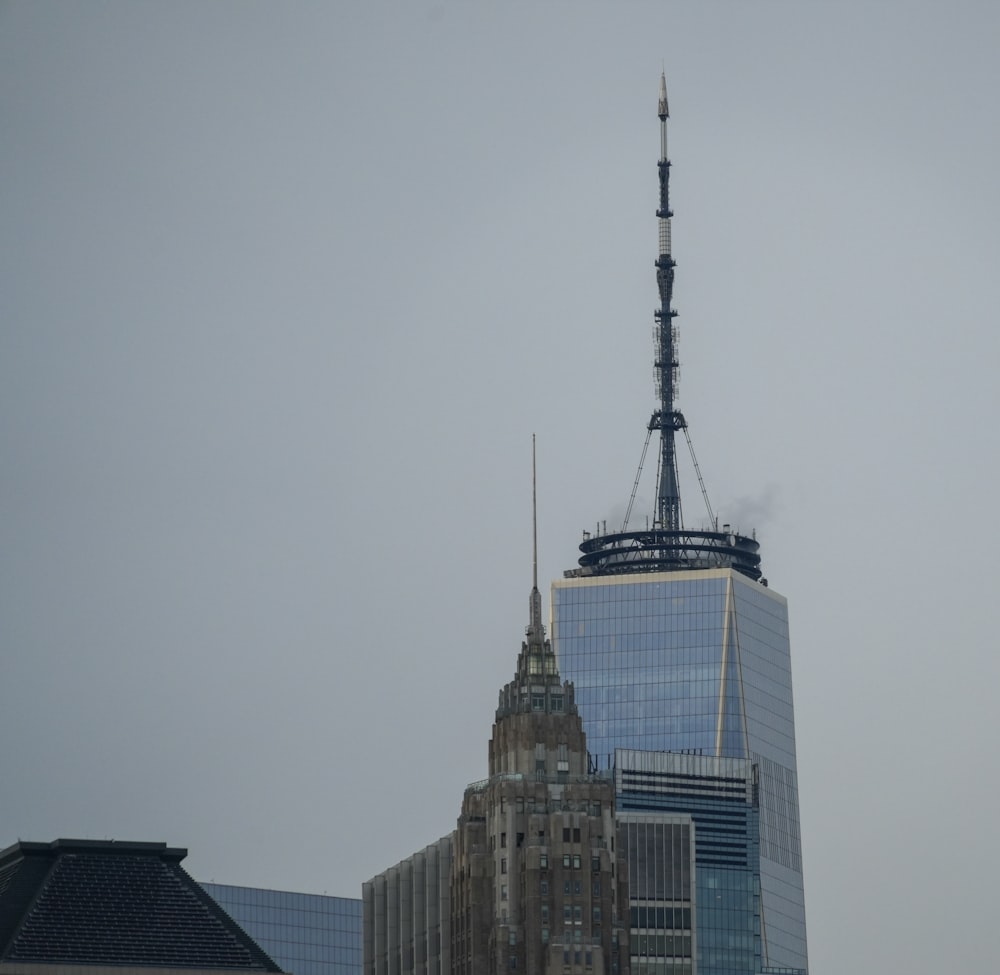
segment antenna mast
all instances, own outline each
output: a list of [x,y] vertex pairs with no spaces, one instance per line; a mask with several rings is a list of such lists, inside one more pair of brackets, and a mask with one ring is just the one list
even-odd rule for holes
[[[759,546],[755,535],[746,536],[726,524],[719,530],[694,453],[684,416],[675,406],[678,384],[677,330],[674,322],[677,312],[671,307],[675,262],[672,256],[669,186],[670,164],[667,149],[667,120],[669,116],[665,72],[660,79],[658,106],[661,134],[661,150],[658,164],[659,184],[659,250],[655,263],[660,306],[655,312],[655,385],[659,404],[648,423],[647,436],[624,522],[619,532],[598,526],[597,533],[584,532],[577,568],[564,573],[569,577],[729,567],[754,580],[761,580]],[[708,512],[709,527],[690,530],[683,525],[675,434],[683,430]],[[652,525],[630,531],[628,524],[652,433],[659,431],[661,451],[657,457],[656,502]]]
[[649,420],[649,431],[659,430],[661,448],[657,487],[656,520],[659,528],[676,531],[682,527],[680,495],[674,432],[686,428],[686,422],[682,414],[673,407],[678,383],[677,332],[673,320],[677,313],[671,306],[675,263],[671,254],[671,212],[669,204],[669,184],[670,164],[667,152],[667,120],[669,116],[665,74],[661,74],[658,105],[661,133],[661,155],[658,164],[660,194],[657,215],[659,222],[659,254],[655,264],[661,306],[654,314],[656,325],[655,381],[660,405]]

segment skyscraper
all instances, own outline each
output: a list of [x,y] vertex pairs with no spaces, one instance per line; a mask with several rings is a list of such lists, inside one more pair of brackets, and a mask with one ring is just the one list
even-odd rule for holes
[[[616,749],[666,752],[748,762],[741,776],[752,785],[748,801],[760,812],[744,820],[757,834],[739,842],[750,850],[748,864],[759,854],[759,941],[761,966],[805,970],[807,961],[787,603],[762,580],[757,538],[719,524],[709,505],[707,527],[686,527],[682,515],[675,434],[682,431],[690,447],[687,422],[675,403],[678,367],[676,313],[672,307],[675,263],[672,254],[667,137],[668,108],[665,79],[661,78],[658,112],[661,128],[659,227],[659,252],[655,265],[661,305],[656,312],[655,370],[658,404],[647,426],[646,448],[655,433],[659,438],[655,511],[644,529],[629,529],[632,501],[622,527],[584,535],[578,566],[552,585],[551,613],[553,642],[563,675],[573,681],[590,748],[600,766],[614,765]],[[698,904],[699,975],[744,971],[747,901],[729,919]],[[700,777],[706,790],[715,777],[704,769],[681,771],[676,758],[661,760],[659,772],[673,772],[660,781],[661,797],[644,808],[686,810],[676,775]],[[699,900],[707,897],[699,865]],[[688,803],[701,842],[695,804]],[[727,935],[728,920],[740,927]]]

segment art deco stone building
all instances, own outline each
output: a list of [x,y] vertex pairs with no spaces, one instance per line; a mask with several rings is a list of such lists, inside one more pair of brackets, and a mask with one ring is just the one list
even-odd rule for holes
[[489,777],[466,788],[456,831],[431,849],[448,852],[435,858],[439,866],[449,855],[447,898],[442,897],[440,872],[428,882],[426,850],[363,884],[365,975],[484,975],[516,971],[626,975],[629,970],[627,869],[614,815],[613,779],[590,773],[586,742],[571,683],[561,682],[555,656],[541,621],[541,598],[536,583],[530,596],[530,619],[514,679],[501,690],[488,753]]

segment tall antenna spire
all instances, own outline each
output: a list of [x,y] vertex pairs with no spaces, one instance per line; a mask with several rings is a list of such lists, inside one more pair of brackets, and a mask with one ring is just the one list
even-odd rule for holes
[[[761,579],[759,548],[755,535],[746,536],[725,523],[719,531],[694,453],[685,418],[675,405],[678,387],[677,331],[672,300],[675,262],[672,256],[669,192],[670,163],[667,146],[668,99],[664,71],[660,80],[658,103],[661,135],[661,149],[658,169],[660,194],[658,207],[659,249],[655,263],[660,305],[655,312],[655,386],[659,402],[648,423],[646,440],[622,529],[609,531],[598,522],[597,533],[584,532],[578,568],[566,571],[567,576],[610,575],[624,573],[729,567],[754,580]],[[675,434],[683,431],[708,511],[709,527],[701,529],[683,526]],[[630,531],[628,522],[649,444],[655,431],[660,437],[655,508],[652,525]]]
[[669,182],[670,164],[667,151],[667,120],[669,116],[665,73],[661,73],[658,107],[661,131],[661,153],[658,165],[660,194],[657,215],[659,222],[659,254],[655,263],[661,307],[655,312],[655,383],[660,405],[650,419],[649,430],[659,430],[661,446],[658,468],[657,498],[655,518],[659,528],[670,530],[681,529],[681,506],[674,433],[687,427],[683,415],[673,407],[678,381],[677,332],[673,320],[677,313],[671,306],[675,263],[671,254],[671,212],[669,204]]

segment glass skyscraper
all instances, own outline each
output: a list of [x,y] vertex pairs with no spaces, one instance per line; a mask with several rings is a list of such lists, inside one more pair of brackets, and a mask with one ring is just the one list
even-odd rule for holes
[[[582,575],[553,582],[551,600],[553,641],[562,674],[573,682],[591,753],[602,767],[613,765],[616,748],[749,761],[754,768],[755,805],[752,825],[757,832],[750,858],[759,857],[761,967],[806,969],[806,940],[787,607],[784,597],[732,567],[607,575]],[[679,812],[697,813],[694,802],[662,802],[644,806]],[[728,970],[704,965],[699,975]],[[700,932],[700,943],[707,946],[712,940]]]

